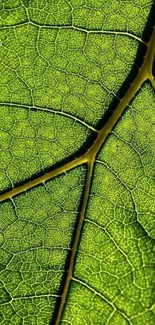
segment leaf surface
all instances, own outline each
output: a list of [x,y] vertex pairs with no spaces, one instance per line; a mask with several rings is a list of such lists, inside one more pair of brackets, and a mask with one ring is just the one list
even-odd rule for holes
[[77,0],[44,1],[11,0],[0,3],[0,112],[1,166],[0,177],[1,181],[0,256],[0,324],[45,325],[49,324],[95,325],[153,325],[155,321],[154,307],[155,297],[154,283],[155,197],[154,169],[155,141],[154,61],[155,49],[155,10],[153,1],[111,1]]

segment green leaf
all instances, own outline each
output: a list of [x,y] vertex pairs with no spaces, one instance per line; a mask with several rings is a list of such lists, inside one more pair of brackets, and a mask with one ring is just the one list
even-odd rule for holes
[[88,325],[155,325],[155,256],[154,252],[155,232],[155,109],[154,92],[155,88],[154,71],[155,41],[155,6],[153,0],[118,1],[50,0],[9,0],[0,2],[0,144],[1,148],[0,197],[0,325],[44,325],[53,324]]

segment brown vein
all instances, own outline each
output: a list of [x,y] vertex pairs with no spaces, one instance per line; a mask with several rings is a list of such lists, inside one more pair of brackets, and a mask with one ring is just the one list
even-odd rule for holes
[[84,220],[86,208],[87,206],[90,189],[94,163],[90,161],[88,164],[88,168],[86,181],[84,195],[82,205],[77,227],[72,249],[70,257],[69,266],[67,273],[67,275],[61,298],[61,302],[58,311],[57,316],[55,321],[55,325],[59,325],[61,319],[69,289],[71,280],[72,278],[75,261],[76,255],[77,250],[80,238],[82,228]]
[[69,265],[61,297],[61,300],[55,322],[55,325],[59,324],[61,320],[69,289],[71,280],[73,277],[74,266],[79,242],[80,238],[85,215],[86,207],[87,207],[90,189],[93,170],[94,162],[97,154],[113,128],[121,116],[127,106],[133,98],[144,82],[148,79],[152,82],[152,67],[155,51],[155,29],[154,27],[149,43],[148,41],[146,55],[143,63],[135,79],[120,102],[104,127],[100,130],[96,140],[92,145],[88,151],[83,155],[77,159],[73,159],[71,162],[67,163],[63,166],[52,171],[29,182],[12,190],[7,192],[0,196],[0,201],[3,201],[31,188],[35,186],[45,182],[45,181],[84,163],[88,163],[88,168],[86,181],[83,200],[82,202],[81,209],[75,236],[70,256]]
[[143,64],[130,88],[126,93],[124,97],[120,102],[113,114],[103,128],[101,129],[97,138],[93,145],[91,146],[86,155],[85,155],[88,161],[88,169],[87,178],[85,186],[85,191],[81,209],[80,216],[74,241],[70,258],[68,271],[65,282],[57,315],[56,319],[54,323],[55,325],[59,325],[61,320],[68,294],[71,280],[73,277],[74,266],[75,262],[77,249],[81,234],[83,222],[84,222],[85,213],[88,202],[89,195],[94,164],[96,156],[109,134],[129,103],[144,82],[145,80],[150,78],[150,73],[154,57],[154,53],[155,51],[154,47],[155,43],[155,30],[154,28],[148,45],[148,49]]
[[94,160],[98,152],[108,136],[115,125],[121,116],[127,106],[133,98],[144,82],[148,79],[151,81],[153,77],[152,74],[152,66],[154,58],[155,50],[155,27],[153,30],[150,40],[147,45],[148,47],[146,55],[143,63],[135,79],[128,90],[124,96],[120,101],[114,112],[105,125],[99,132],[96,141],[92,145],[85,155],[83,155],[77,159],[73,159],[71,162],[67,163],[59,168],[45,174],[45,175],[37,177],[33,180],[29,181],[23,185],[17,187],[0,195],[0,202],[10,198],[23,192],[52,178],[61,174],[62,173],[67,171],[86,162],[90,162]]

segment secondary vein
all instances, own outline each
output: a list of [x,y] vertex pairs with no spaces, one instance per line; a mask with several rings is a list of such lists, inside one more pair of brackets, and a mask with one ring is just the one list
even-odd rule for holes
[[87,123],[83,121],[79,118],[69,113],[67,113],[63,111],[59,111],[57,110],[44,107],[34,106],[22,104],[7,102],[1,102],[0,105],[1,106],[19,107],[20,107],[28,109],[34,109],[40,111],[45,111],[51,113],[57,114],[60,115],[65,116],[74,120],[82,124],[96,133],[99,133],[99,131],[92,126]]

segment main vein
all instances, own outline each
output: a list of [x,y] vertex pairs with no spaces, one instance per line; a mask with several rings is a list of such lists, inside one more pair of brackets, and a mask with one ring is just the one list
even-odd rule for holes
[[62,314],[68,293],[70,284],[72,278],[75,260],[77,250],[80,238],[82,228],[84,220],[86,208],[87,206],[89,195],[91,182],[92,176],[93,171],[94,161],[89,161],[88,164],[87,176],[86,181],[85,188],[82,205],[81,208],[80,215],[78,223],[74,240],[70,256],[69,267],[68,269],[64,287],[63,290],[63,292],[61,298],[61,302],[58,311],[57,316],[55,321],[55,325],[58,325],[60,322]]
[[139,72],[134,81],[115,110],[113,114],[105,125],[100,131],[98,137],[85,156],[87,160],[88,166],[87,177],[85,185],[84,197],[83,197],[79,220],[77,225],[75,239],[74,239],[70,257],[69,261],[69,265],[64,285],[60,303],[56,319],[54,324],[59,325],[61,320],[68,294],[71,282],[73,278],[74,266],[82,229],[84,221],[86,209],[88,203],[89,195],[91,187],[91,180],[93,172],[96,155],[107,138],[109,134],[124,111],[126,107],[137,92],[146,79],[150,79],[151,77],[152,65],[155,51],[154,47],[155,41],[155,30],[154,28],[148,45],[148,49],[142,66]]
[[86,153],[82,155],[78,158],[73,159],[71,162],[67,163],[60,167],[39,177],[13,189],[5,193],[0,196],[0,201],[3,201],[21,193],[54,177],[84,163],[86,163],[88,167],[85,187],[84,194],[81,206],[80,216],[77,225],[76,232],[72,247],[69,261],[69,265],[63,289],[61,297],[61,300],[55,322],[55,325],[59,324],[62,317],[63,312],[69,290],[70,284],[73,276],[74,266],[82,228],[83,224],[91,186],[91,182],[95,160],[98,153],[101,147],[106,140],[111,131],[116,124],[119,119],[127,106],[134,97],[137,92],[143,84],[148,78],[151,82],[153,78],[152,73],[152,66],[155,53],[155,27],[153,29],[150,40],[147,45],[147,51],[142,65],[138,73],[130,87],[126,92],[124,96],[120,101],[118,105],[113,113],[107,122],[102,128],[99,132],[95,142],[91,146]]
[[52,171],[50,171],[43,175],[35,178],[34,179],[16,187],[0,195],[0,202],[10,198],[36,186],[40,184],[73,168],[86,162],[93,161],[95,158],[98,152],[110,133],[127,106],[133,98],[144,82],[148,79],[152,82],[153,77],[152,74],[152,66],[154,58],[155,50],[155,27],[153,30],[150,40],[147,45],[148,47],[146,55],[143,64],[138,73],[130,87],[127,91],[124,96],[120,101],[118,105],[109,119],[105,125],[98,133],[96,140],[88,150],[86,153],[68,163],[66,163],[62,166]]

